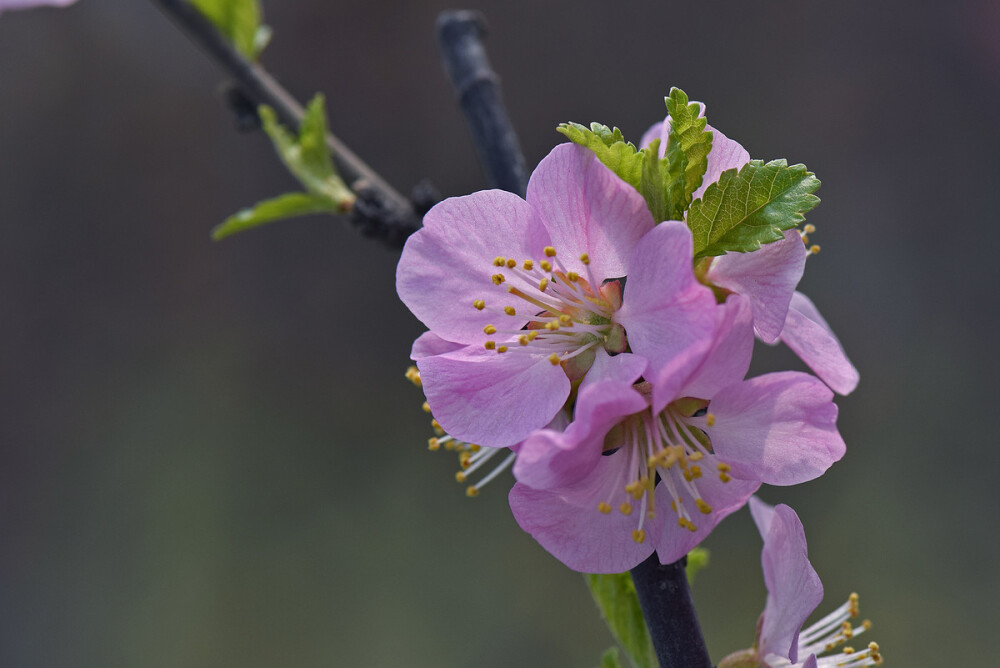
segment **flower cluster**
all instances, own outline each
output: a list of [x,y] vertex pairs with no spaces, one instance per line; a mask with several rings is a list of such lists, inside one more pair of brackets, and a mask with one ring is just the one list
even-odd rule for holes
[[[503,469],[512,466],[516,482],[508,499],[517,522],[553,555],[575,570],[613,574],[632,568],[655,551],[663,564],[677,560],[703,539],[723,518],[743,506],[762,483],[788,486],[816,478],[844,454],[833,396],[853,391],[859,377],[832,332],[808,298],[795,290],[809,255],[819,250],[807,242],[813,226],[784,228],[784,236],[753,251],[696,258],[691,228],[684,220],[656,220],[644,195],[583,146],[563,143],[542,160],[530,178],[525,199],[494,189],[445,200],[426,214],[423,228],[408,240],[396,272],[399,297],[430,330],[416,340],[411,355],[438,433],[430,448],[446,447],[460,452],[460,481],[499,455]],[[690,197],[697,201],[715,183],[747,164],[750,156],[739,144],[708,126],[713,138],[702,180]],[[785,342],[817,376],[789,370],[746,379],[756,337],[767,343]],[[643,142],[667,146],[672,130],[670,117],[650,130]],[[468,489],[475,496],[483,482]]]

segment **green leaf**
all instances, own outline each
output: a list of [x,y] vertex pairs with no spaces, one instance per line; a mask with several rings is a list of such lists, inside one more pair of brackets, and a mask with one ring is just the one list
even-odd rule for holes
[[709,565],[709,552],[706,548],[700,547],[694,547],[687,555],[687,560],[685,568],[687,580],[689,584],[693,583],[697,573]]
[[601,661],[599,668],[622,668],[618,650],[616,647],[611,647],[602,654]]
[[237,50],[250,60],[256,60],[270,39],[271,31],[269,27],[262,25],[262,10],[259,0],[192,0],[192,4],[224,34]]
[[695,258],[720,255],[730,251],[747,252],[759,249],[762,244],[770,243],[781,239],[784,231],[795,227],[804,220],[804,214],[819,204],[819,198],[812,194],[820,187],[820,181],[801,164],[788,166],[786,160],[776,160],[766,163],[759,160],[752,160],[738,171],[734,169],[724,172],[718,182],[709,185],[701,199],[692,202],[687,214],[687,223],[693,234]]
[[278,122],[276,113],[269,107],[262,105],[259,110],[263,128],[271,139],[279,156],[288,169],[310,193],[326,197],[341,206],[354,201],[354,195],[335,171],[326,141],[327,128],[323,95],[317,94],[308,105],[297,138]]
[[594,600],[612,634],[625,650],[633,665],[639,668],[656,668],[657,663],[646,624],[638,600],[634,584],[628,572],[619,574],[584,574]]
[[643,166],[638,189],[646,201],[655,222],[660,222],[671,219],[668,208],[668,193],[665,185],[672,180],[671,176],[668,170],[667,160],[657,158],[661,139],[657,138],[652,141],[649,147],[642,152],[643,160]]
[[573,142],[591,150],[601,162],[626,182],[638,189],[643,168],[644,156],[631,142],[626,142],[619,128],[612,129],[598,123],[592,123],[589,129],[579,123],[563,123],[558,126],[557,130]]
[[697,103],[690,103],[686,94],[678,88],[672,88],[665,101],[669,116],[670,126],[666,151],[667,169],[671,178],[665,185],[667,205],[669,220],[682,220],[684,212],[691,203],[692,194],[701,184],[707,168],[707,160],[712,144],[712,133],[705,130],[707,119],[699,116],[701,109]]
[[260,226],[267,223],[292,217],[316,213],[337,212],[337,205],[328,198],[307,193],[289,193],[275,198],[259,202],[252,207],[238,212],[213,229],[212,238],[217,241],[237,233]]

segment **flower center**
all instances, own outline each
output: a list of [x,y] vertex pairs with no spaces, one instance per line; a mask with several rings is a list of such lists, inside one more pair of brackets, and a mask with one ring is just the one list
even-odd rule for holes
[[[716,461],[709,437],[695,424],[709,402],[699,399],[685,398],[673,402],[657,415],[648,410],[629,416],[611,431],[605,441],[605,451],[620,449],[627,459],[624,477],[616,481],[609,497],[598,504],[598,511],[607,514],[615,507],[624,515],[632,515],[637,503],[639,507],[638,525],[631,535],[639,544],[645,540],[644,521],[655,517],[655,491],[657,479],[671,497],[671,512],[676,514],[678,525],[693,532],[697,530],[695,519],[699,514],[709,514],[714,510],[702,497],[698,489],[698,481],[703,475],[703,465],[714,466],[721,482],[730,482],[729,465]],[[709,413],[705,418],[709,425],[715,420]]]
[[[483,346],[498,353],[519,352],[546,356],[554,366],[564,363],[601,344],[611,352],[622,352],[626,349],[625,330],[611,319],[621,305],[621,287],[616,280],[599,287],[590,269],[588,254],[581,255],[580,260],[587,269],[587,277],[566,269],[558,259],[554,247],[545,247],[545,260],[526,259],[522,262],[498,255],[491,264],[500,272],[492,274],[492,284],[523,301],[523,306],[506,306],[500,309],[490,307],[485,299],[478,299],[472,304],[478,311],[487,310],[504,318],[529,319],[524,328],[504,327],[502,318],[497,324],[489,324],[482,330],[488,337]],[[590,365],[585,362],[583,372]]]

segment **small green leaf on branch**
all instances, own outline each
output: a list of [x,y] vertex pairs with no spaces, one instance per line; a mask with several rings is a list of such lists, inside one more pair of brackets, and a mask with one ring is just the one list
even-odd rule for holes
[[612,634],[621,645],[634,666],[638,668],[654,668],[658,666],[647,627],[641,609],[631,575],[627,572],[619,574],[584,574],[593,598]]
[[585,147],[593,151],[598,159],[613,172],[638,190],[643,166],[643,152],[638,150],[632,142],[626,142],[620,130],[597,123],[592,123],[589,129],[581,124],[571,122],[560,124],[557,130],[574,143]]
[[694,547],[687,555],[687,559],[685,567],[686,576],[689,584],[693,583],[697,573],[709,565],[709,552],[706,548],[700,547]]
[[752,160],[738,171],[734,169],[724,172],[718,181],[709,185],[701,199],[693,201],[687,213],[687,223],[693,234],[695,258],[720,255],[730,251],[747,252],[759,249],[761,245],[780,240],[784,231],[795,227],[805,220],[804,214],[814,208],[820,201],[813,193],[820,187],[820,181],[801,164],[789,166],[785,160],[776,160],[766,163],[760,160]]
[[336,205],[327,198],[307,193],[289,193],[256,204],[235,214],[213,229],[212,238],[217,241],[234,234],[275,221],[293,217],[317,213],[338,213]]
[[679,88],[672,88],[665,101],[669,116],[670,127],[665,155],[668,163],[667,168],[671,178],[665,185],[668,213],[668,220],[682,220],[684,212],[690,204],[692,195],[701,184],[707,168],[707,158],[712,146],[712,133],[705,130],[707,119],[700,116],[701,108],[699,104],[689,102],[687,95]]
[[191,0],[193,5],[229,40],[240,53],[254,62],[266,46],[271,36],[271,29],[262,23],[262,9],[259,0]]
[[259,113],[264,130],[271,139],[280,158],[288,169],[305,188],[307,192],[287,194],[261,202],[232,216],[214,229],[211,236],[216,240],[277,220],[314,213],[345,213],[352,210],[356,197],[335,170],[327,143],[327,128],[323,97],[317,94],[308,105],[297,136],[281,125],[274,110],[266,106],[260,106]]
[[619,653],[617,647],[611,647],[602,654],[601,661],[599,668],[622,668]]

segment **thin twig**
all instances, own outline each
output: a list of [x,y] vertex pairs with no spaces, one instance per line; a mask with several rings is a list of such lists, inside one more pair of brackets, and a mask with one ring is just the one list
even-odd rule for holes
[[688,585],[685,569],[686,557],[668,565],[661,565],[655,551],[649,558],[631,570],[639,600],[661,668],[713,668],[709,656],[696,614]]
[[[273,108],[282,124],[291,127],[298,128],[304,116],[303,106],[289,93],[261,66],[246,59],[219,32],[211,22],[186,0],[152,0],[196,42],[201,46],[236,83],[247,98],[256,105],[265,104]],[[362,227],[374,236],[393,237],[389,240],[393,245],[420,227],[420,218],[413,210],[411,203],[334,135],[328,133],[327,142],[340,174],[361,199],[378,204],[368,209],[381,218],[373,220],[364,217],[370,215],[360,211]]]
[[490,66],[482,40],[486,33],[484,20],[478,12],[461,10],[442,12],[437,19],[437,33],[443,61],[469,126],[490,187],[498,188],[524,196],[527,182],[525,163],[516,134],[507,115],[501,96],[498,77]]

